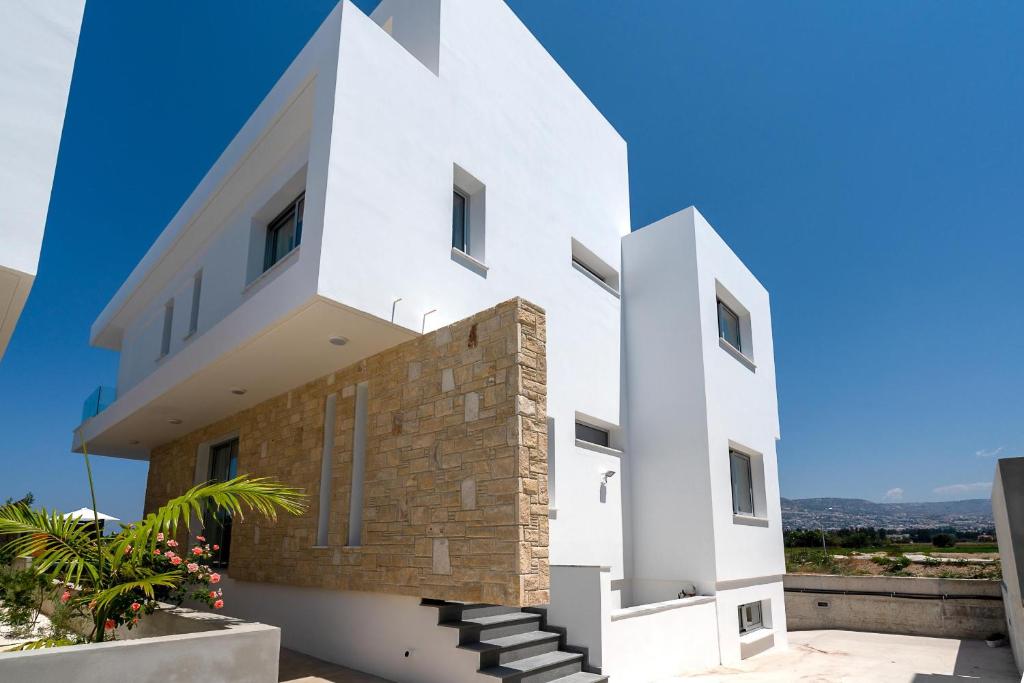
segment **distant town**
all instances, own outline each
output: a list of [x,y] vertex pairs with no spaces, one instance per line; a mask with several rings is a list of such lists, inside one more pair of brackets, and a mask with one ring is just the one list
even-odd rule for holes
[[783,526],[785,530],[822,528],[830,530],[870,527],[893,530],[924,529],[948,529],[961,533],[983,533],[993,528],[992,502],[988,499],[977,499],[943,502],[897,503],[875,503],[864,499],[835,498],[781,499]]

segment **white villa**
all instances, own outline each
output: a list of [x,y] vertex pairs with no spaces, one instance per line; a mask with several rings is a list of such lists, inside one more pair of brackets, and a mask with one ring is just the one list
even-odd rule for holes
[[0,205],[4,210],[4,218],[0,225],[0,361],[3,356],[28,297],[36,276],[84,9],[85,0],[5,0],[0,12],[0,148]]
[[305,516],[262,528],[247,518],[225,531],[226,612],[280,626],[284,646],[398,681],[645,681],[733,662],[787,644],[782,581],[784,562],[775,446],[779,431],[769,294],[694,207],[631,233],[626,143],[502,0],[383,0],[369,18],[347,0],[334,9],[202,180],[92,325],[91,343],[120,353],[115,399],[107,408],[96,402],[74,434],[74,450],[150,461],[147,510],[198,482],[249,471],[304,488],[311,504]]

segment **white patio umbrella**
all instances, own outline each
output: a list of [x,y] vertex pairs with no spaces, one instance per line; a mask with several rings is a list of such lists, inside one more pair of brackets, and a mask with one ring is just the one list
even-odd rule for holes
[[[84,507],[80,509],[63,515],[64,518],[72,518],[77,519],[80,521],[95,521],[94,510]],[[98,519],[101,521],[121,521],[117,518],[103,513],[98,513]]]

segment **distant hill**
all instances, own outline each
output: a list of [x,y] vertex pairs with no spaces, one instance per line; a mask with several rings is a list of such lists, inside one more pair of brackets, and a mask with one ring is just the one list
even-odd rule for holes
[[819,498],[793,499],[781,498],[783,527],[787,529],[824,527],[828,529],[862,526],[878,527],[890,529],[948,527],[966,531],[991,528],[993,524],[991,501],[987,499],[976,499],[942,502],[896,503],[876,503],[862,499],[840,498]]

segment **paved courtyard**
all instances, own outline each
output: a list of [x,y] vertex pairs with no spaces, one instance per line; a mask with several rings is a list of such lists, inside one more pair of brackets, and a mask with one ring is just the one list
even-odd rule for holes
[[983,641],[949,639],[831,630],[790,632],[790,648],[786,652],[762,654],[733,667],[720,667],[708,673],[670,679],[674,681],[714,681],[724,683],[934,683],[958,681],[976,681],[988,683],[1019,683],[1022,679],[1015,669],[1010,647],[988,648]]
[[280,658],[279,679],[282,683],[391,683],[385,679],[374,676],[331,663],[285,648],[281,648]]

